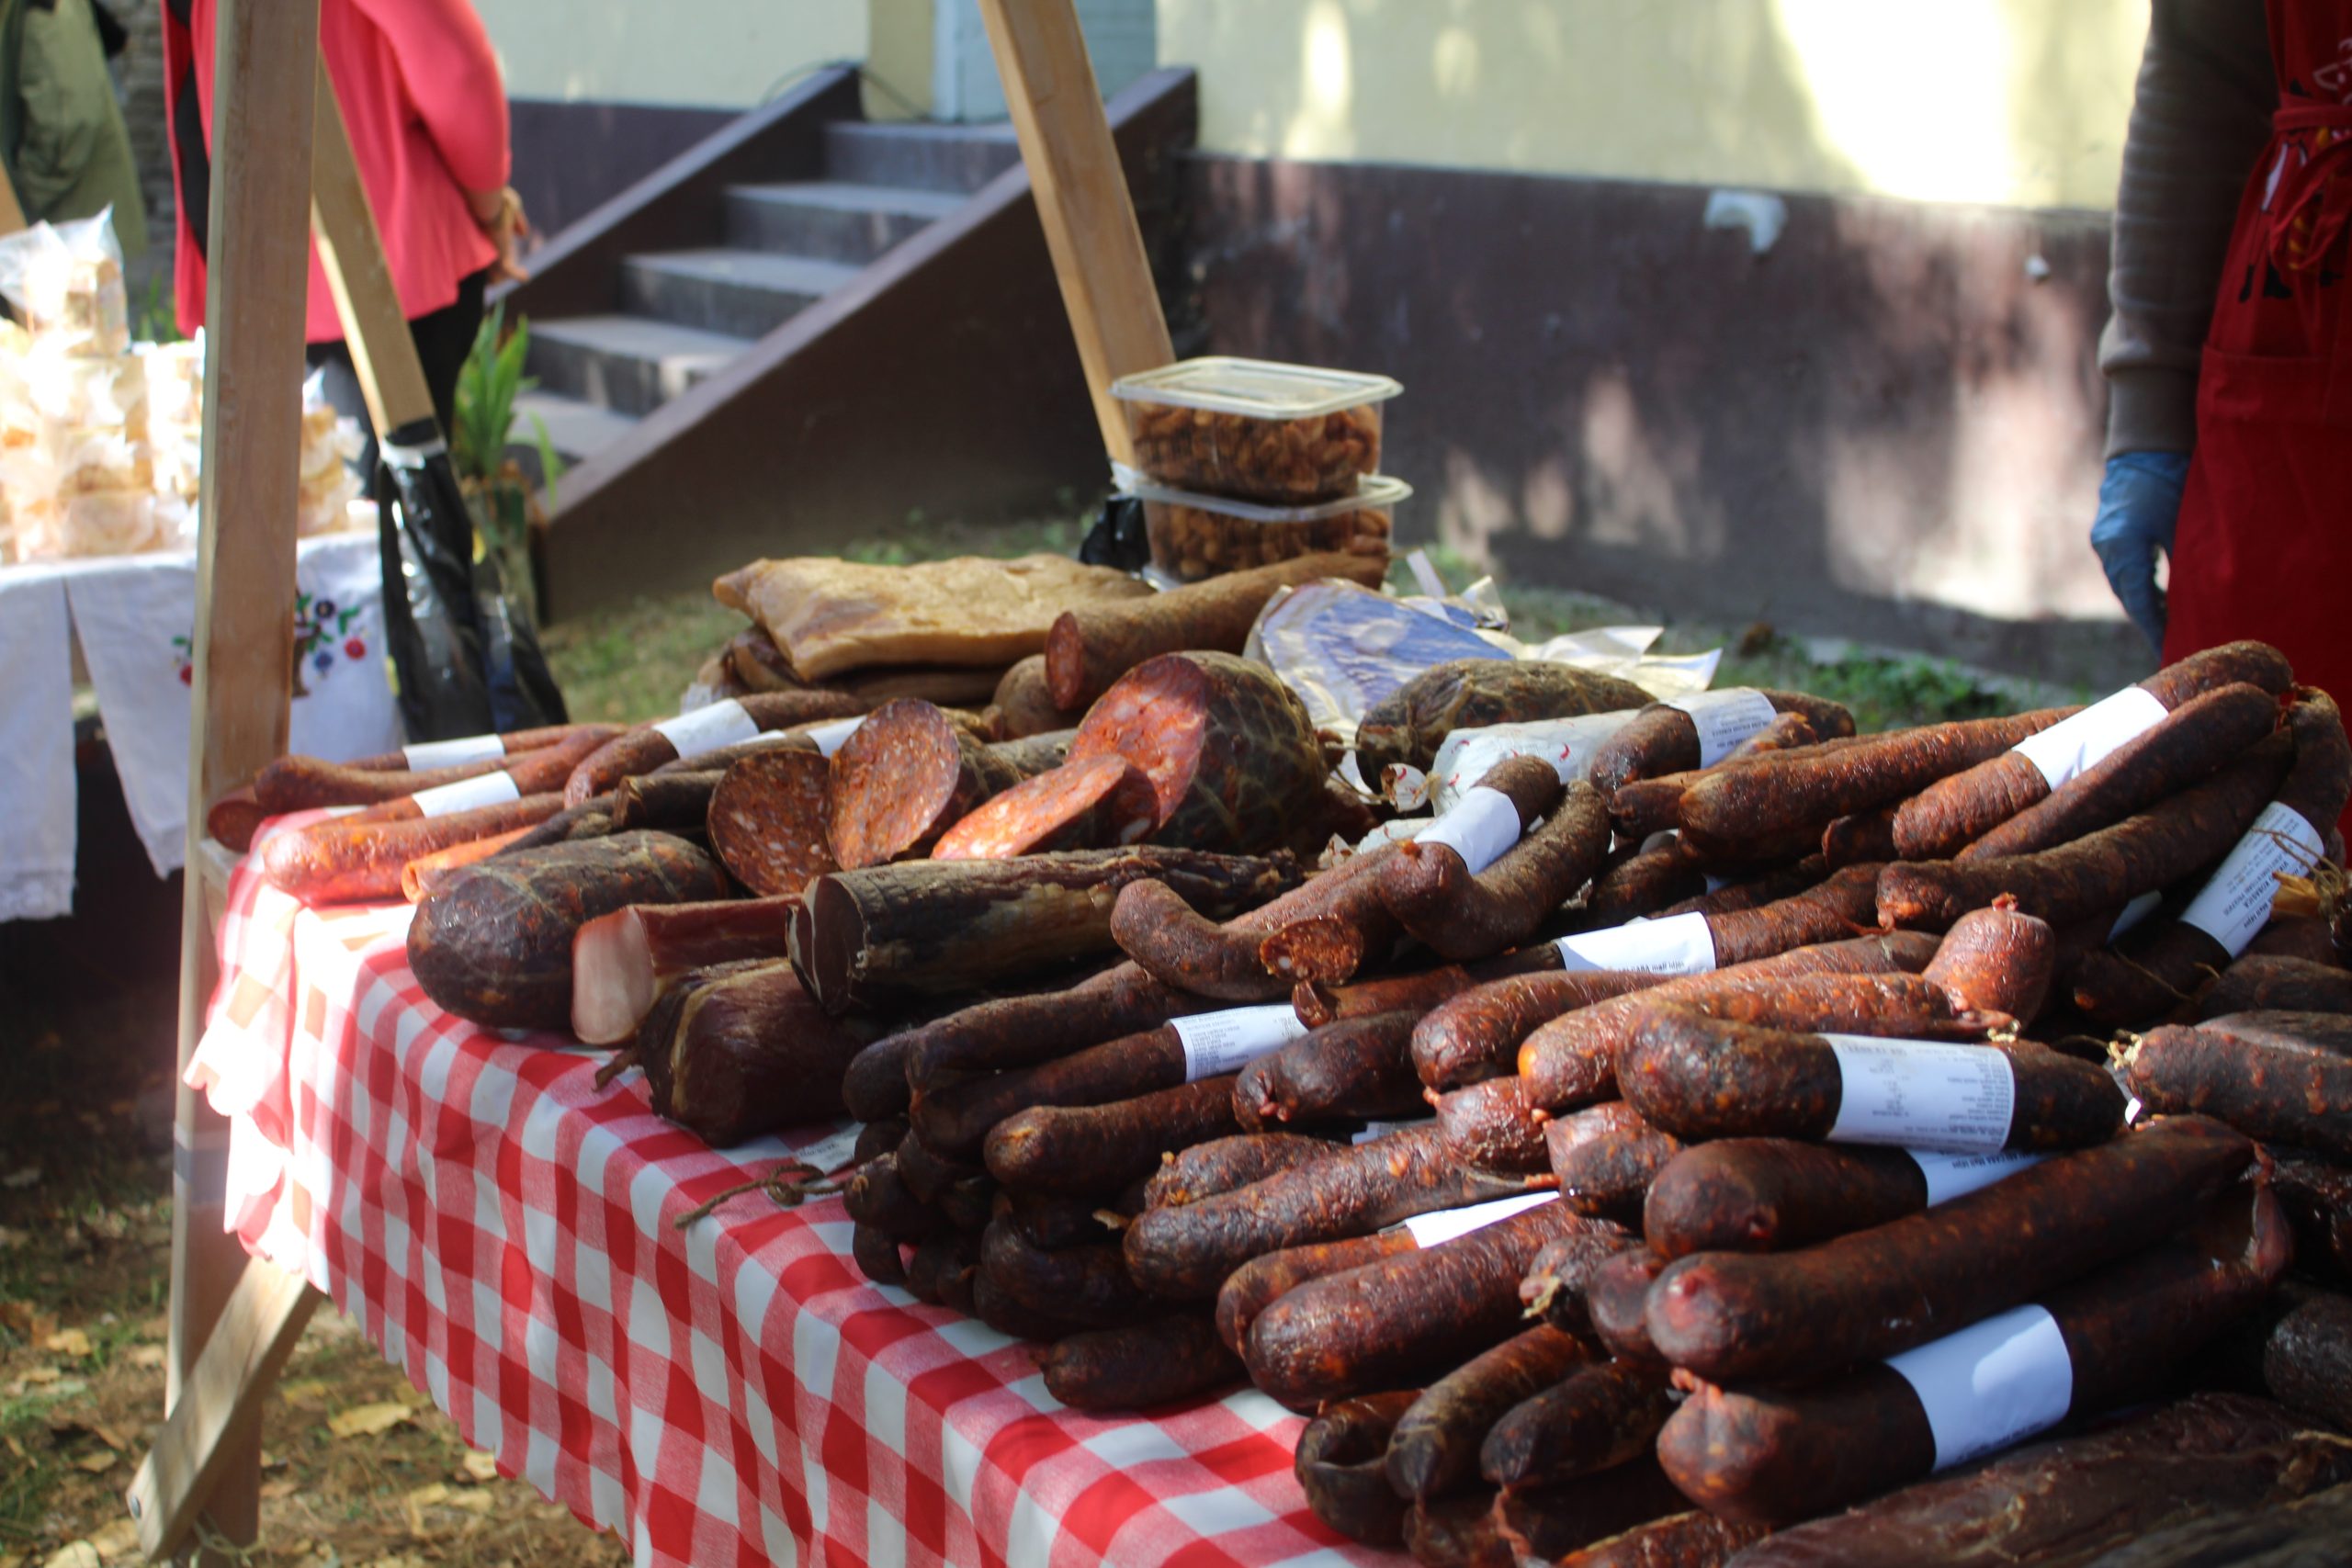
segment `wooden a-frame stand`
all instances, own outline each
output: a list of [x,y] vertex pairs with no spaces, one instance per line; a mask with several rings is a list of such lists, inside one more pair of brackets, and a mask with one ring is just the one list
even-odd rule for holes
[[[218,0],[203,434],[178,1055],[184,1076],[219,974],[215,942],[234,858],[203,832],[208,804],[285,752],[291,695],[297,500],[307,253],[296,237],[313,227],[376,429],[388,432],[432,407],[318,48],[316,0]],[[127,1494],[145,1552],[226,1568],[258,1537],[260,1407],[322,1296],[299,1276],[247,1254],[224,1224],[228,1125],[183,1084],[176,1096],[167,1420]],[[979,0],[1107,452],[1123,461],[1132,455],[1125,418],[1107,388],[1118,376],[1167,364],[1173,355],[1116,151],[1071,0]]]

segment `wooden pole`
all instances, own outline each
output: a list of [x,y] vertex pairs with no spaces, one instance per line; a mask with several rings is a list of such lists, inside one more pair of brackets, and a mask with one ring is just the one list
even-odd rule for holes
[[[212,798],[284,751],[290,705],[302,358],[307,282],[311,133],[318,39],[317,0],[218,0],[200,510],[191,705],[187,869],[184,899],[178,1061],[184,1077],[217,976],[213,898],[204,869],[204,811]],[[224,1229],[227,1124],[183,1083],[177,1092],[175,1139],[172,1292],[166,1409],[176,1404],[247,1260],[240,1242]],[[232,1437],[204,1511],[215,1537],[242,1548],[258,1535],[259,1438],[258,1427]],[[194,1561],[226,1565],[233,1557],[207,1551]]]
[[978,0],[1106,448],[1114,459],[1131,463],[1133,454],[1122,405],[1107,394],[1110,384],[1121,376],[1168,365],[1174,355],[1124,174],[1071,0]]

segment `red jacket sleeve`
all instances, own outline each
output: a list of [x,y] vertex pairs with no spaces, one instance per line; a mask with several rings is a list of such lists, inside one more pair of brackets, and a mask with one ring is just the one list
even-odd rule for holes
[[348,0],[380,30],[397,60],[407,93],[454,178],[468,191],[495,190],[507,183],[511,165],[507,101],[495,56],[487,33],[469,0]]

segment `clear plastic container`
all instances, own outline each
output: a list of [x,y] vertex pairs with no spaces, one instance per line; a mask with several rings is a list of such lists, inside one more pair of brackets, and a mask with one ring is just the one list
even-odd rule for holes
[[1159,578],[1182,583],[1327,551],[1385,552],[1391,534],[1393,508],[1413,492],[1404,480],[1374,474],[1362,479],[1354,494],[1305,506],[1271,506],[1170,489],[1136,478],[1126,486],[1142,505],[1152,568]]
[[1232,357],[1196,358],[1118,378],[1109,390],[1125,404],[1137,469],[1151,482],[1172,489],[1294,506],[1350,497],[1360,479],[1378,472],[1382,428],[1381,403],[1403,390],[1398,381],[1382,376]]

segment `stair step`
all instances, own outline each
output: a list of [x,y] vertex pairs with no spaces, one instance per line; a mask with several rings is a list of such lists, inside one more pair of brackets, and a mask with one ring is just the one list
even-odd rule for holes
[[961,205],[962,194],[839,182],[733,186],[727,190],[726,233],[730,244],[863,265]]
[[637,254],[625,258],[621,267],[623,310],[703,331],[749,338],[763,335],[854,276],[857,268],[841,263],[755,251],[716,248]]
[[550,445],[566,464],[575,464],[597,454],[638,423],[636,417],[590,402],[539,389],[518,395],[514,400],[514,417],[509,436],[510,444],[528,449],[533,468],[537,467],[537,428],[533,419],[545,425]]
[[749,345],[747,338],[695,329],[639,316],[600,315],[533,321],[526,368],[547,389],[628,415],[644,414],[725,366]]
[[941,125],[923,122],[875,122],[835,120],[824,127],[825,167],[830,177],[845,182],[936,191],[972,193],[1020,161],[1019,148],[1009,121],[978,125]]

